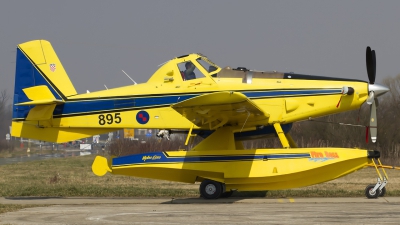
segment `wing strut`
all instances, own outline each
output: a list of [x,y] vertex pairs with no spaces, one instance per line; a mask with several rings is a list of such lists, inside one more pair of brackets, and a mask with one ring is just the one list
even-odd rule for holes
[[273,125],[280,140],[283,147],[284,148],[290,148],[290,145],[288,140],[285,135],[284,131],[283,131],[281,126],[280,123],[274,123]]
[[290,147],[293,148],[298,148],[297,144],[295,142],[289,133],[286,133],[285,135],[289,142]]
[[241,133],[250,115],[250,112],[247,111],[248,114],[246,119],[240,131]]
[[196,134],[192,134],[192,130],[193,130],[194,125],[193,123],[190,129],[186,139],[185,144],[187,147],[190,137],[194,137],[198,135]]

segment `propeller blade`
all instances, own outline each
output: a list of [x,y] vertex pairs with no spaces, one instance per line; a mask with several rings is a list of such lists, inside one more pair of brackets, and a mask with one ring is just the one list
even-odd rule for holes
[[371,139],[373,143],[375,143],[377,139],[377,123],[376,108],[376,104],[374,100],[372,104],[370,107],[370,127],[369,125]]
[[376,63],[375,52],[371,50],[372,49],[368,46],[366,50],[366,60],[367,72],[369,80],[369,81],[372,85],[375,81],[375,79]]
[[375,95],[373,91],[371,91],[370,90],[369,95],[366,101],[368,105],[372,105],[373,104],[375,99],[374,100]]
[[376,57],[375,50],[372,50],[372,66],[373,78],[374,79],[370,80],[371,85],[372,84],[376,83],[375,82],[376,76]]

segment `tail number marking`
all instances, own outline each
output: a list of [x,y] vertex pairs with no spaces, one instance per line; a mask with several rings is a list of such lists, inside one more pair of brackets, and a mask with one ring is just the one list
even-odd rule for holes
[[117,123],[117,124],[121,123],[122,119],[120,116],[120,113],[115,113],[113,114],[101,114],[98,116],[99,120],[99,125],[105,125],[106,123],[112,125],[110,124]]

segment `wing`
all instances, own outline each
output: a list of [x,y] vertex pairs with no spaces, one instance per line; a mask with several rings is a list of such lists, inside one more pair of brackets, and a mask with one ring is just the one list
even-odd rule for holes
[[242,125],[249,124],[256,121],[260,121],[268,119],[269,115],[260,108],[252,101],[243,94],[238,92],[230,92],[226,91],[202,95],[171,105],[171,107],[190,121],[197,126],[213,130],[226,124],[235,125]]

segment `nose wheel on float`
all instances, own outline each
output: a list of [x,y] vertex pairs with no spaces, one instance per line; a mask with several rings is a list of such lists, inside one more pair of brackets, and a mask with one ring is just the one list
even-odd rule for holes
[[[380,197],[384,197],[386,193],[386,187],[385,187],[388,181],[388,177],[386,172],[384,169],[385,167],[388,168],[397,169],[399,168],[391,167],[387,166],[383,166],[379,158],[377,160],[379,164],[377,166],[374,159],[372,159],[372,165],[368,165],[375,167],[377,173],[379,177],[377,179],[377,183],[368,185],[365,190],[365,194],[367,198],[372,199]],[[381,168],[384,175],[383,178],[378,168]]]
[[366,187],[365,192],[366,197],[370,199],[374,198],[383,197],[386,193],[386,187],[384,186],[387,182],[387,180],[386,180],[383,182],[382,183],[378,177],[378,181],[377,184],[371,184]]

